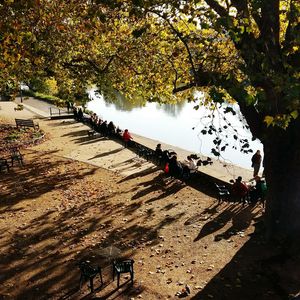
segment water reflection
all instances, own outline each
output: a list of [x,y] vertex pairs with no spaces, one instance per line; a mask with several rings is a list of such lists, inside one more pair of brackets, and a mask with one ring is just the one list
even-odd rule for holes
[[[135,98],[134,102],[129,100],[121,94],[115,91],[108,95],[102,97],[98,91],[94,89],[90,94],[93,99],[98,98],[105,102],[106,106],[108,107],[112,106],[116,108],[117,111],[127,112],[131,112],[135,109],[145,107],[147,103],[144,99],[140,98]],[[179,115],[184,107],[186,103],[184,102],[180,102],[176,104],[172,104],[166,103],[167,104],[154,103],[156,110],[162,110],[168,115],[175,117]]]
[[107,107],[113,105],[118,111],[129,112],[136,108],[140,108],[145,106],[146,102],[147,101],[137,98],[136,98],[134,102],[133,102],[129,100],[121,94],[116,91],[112,92],[108,95],[103,97],[99,94],[99,91],[95,90],[93,93],[93,90],[90,94],[93,98],[97,97],[102,100],[106,103]]
[[[88,103],[88,108],[98,114],[102,119],[110,121],[111,120],[122,129],[127,128],[133,133],[179,147],[197,154],[212,156],[211,150],[215,147],[214,140],[217,136],[224,141],[222,145],[226,145],[225,150],[221,154],[221,158],[226,162],[235,164],[247,168],[251,168],[251,159],[252,153],[244,154],[240,152],[241,146],[239,139],[235,139],[236,134],[243,139],[248,139],[251,148],[255,151],[258,149],[262,151],[262,144],[258,141],[251,141],[252,136],[245,126],[245,122],[242,116],[238,113],[234,116],[230,114],[226,114],[226,120],[220,111],[211,111],[201,105],[198,110],[193,109],[194,105],[193,103],[182,102],[176,105],[172,104],[144,103],[142,102],[132,103],[120,95],[116,101],[105,99],[91,91],[90,95],[93,100]],[[216,133],[203,135],[202,133],[205,128],[212,124],[216,127]],[[238,106],[233,108],[238,111]]]
[[180,102],[176,104],[156,104],[156,109],[158,110],[162,110],[168,115],[172,117],[177,117],[182,111],[186,103],[184,102]]

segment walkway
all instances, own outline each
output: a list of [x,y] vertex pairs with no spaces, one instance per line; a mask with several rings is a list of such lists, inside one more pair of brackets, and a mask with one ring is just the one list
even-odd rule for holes
[[[39,100],[32,97],[26,97],[25,101],[23,96],[23,101],[22,103],[25,108],[35,114],[41,117],[47,117],[47,119],[50,115],[50,109],[54,112],[58,113],[58,109],[60,109],[61,113],[67,113],[67,109],[65,108],[59,108],[53,104],[47,103],[49,102]],[[20,97],[17,97],[15,102],[17,103],[21,103],[21,101]]]

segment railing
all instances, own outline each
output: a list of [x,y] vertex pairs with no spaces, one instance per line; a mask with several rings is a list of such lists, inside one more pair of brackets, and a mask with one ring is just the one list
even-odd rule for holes
[[69,110],[58,108],[49,107],[50,115],[51,116],[57,116],[57,115],[59,116],[69,114],[73,114],[73,111],[71,110]]
[[[59,108],[55,109],[57,108],[53,109],[52,107],[49,108],[50,112],[50,116],[57,115],[61,115],[61,110]],[[57,110],[58,110],[58,112],[54,111]]]

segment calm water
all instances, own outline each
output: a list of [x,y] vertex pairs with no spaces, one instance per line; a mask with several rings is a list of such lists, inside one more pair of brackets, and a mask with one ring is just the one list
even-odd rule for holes
[[[206,156],[213,156],[210,150],[214,147],[213,140],[215,136],[200,134],[206,124],[210,123],[212,118],[207,118],[208,110],[202,106],[197,110],[193,109],[194,104],[188,103],[160,105],[156,103],[147,103],[146,106],[135,107],[130,103],[120,99],[115,103],[108,103],[100,96],[91,91],[90,96],[93,100],[88,103],[88,109],[96,113],[104,120],[112,121],[122,129],[128,128],[130,132],[153,139],[161,141],[163,147],[164,143],[176,146],[189,151]],[[246,168],[251,168],[251,153],[244,154],[239,151],[240,147],[239,143],[233,138],[234,130],[230,130],[221,134],[225,138],[229,145],[222,154],[221,160],[230,163]],[[255,151],[263,148],[259,140],[251,141],[251,134],[247,129],[243,128],[244,123],[240,114],[233,116],[227,113],[226,116],[237,131],[240,137],[250,139],[250,147]],[[225,122],[221,114],[214,113],[214,124],[220,126],[224,126]],[[237,146],[237,150],[232,148]]]

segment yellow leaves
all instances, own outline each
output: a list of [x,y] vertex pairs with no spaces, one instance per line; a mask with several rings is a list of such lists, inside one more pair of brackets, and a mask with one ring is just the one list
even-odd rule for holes
[[123,16],[125,17],[129,17],[129,12],[128,11],[124,11],[123,13],[122,11]]
[[282,127],[280,128],[286,129],[291,121],[292,119],[296,119],[297,118],[299,114],[297,110],[295,110],[290,113],[291,114],[280,114],[273,116],[267,116],[263,119],[266,124],[268,128],[270,125],[275,126]]
[[55,95],[57,92],[58,91],[57,84],[56,80],[53,78],[49,78],[45,80],[45,84],[47,87],[51,95]]
[[267,128],[268,127],[273,123],[274,119],[272,116],[267,116],[264,118],[264,122],[267,124]]
[[33,61],[35,65],[37,65],[41,64],[43,60],[39,57],[34,58],[34,61]]
[[293,48],[293,52],[295,52],[299,51],[299,46],[293,46],[292,50]]
[[238,25],[238,20],[237,19],[233,19],[233,24],[236,28]]

